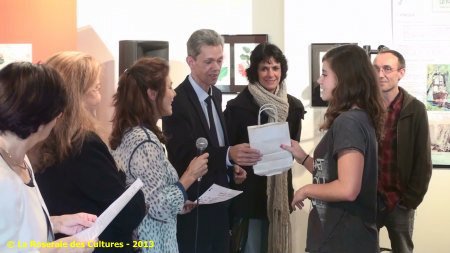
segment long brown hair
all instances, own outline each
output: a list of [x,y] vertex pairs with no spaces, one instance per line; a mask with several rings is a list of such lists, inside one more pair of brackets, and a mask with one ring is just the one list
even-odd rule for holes
[[[166,91],[166,82],[169,72],[169,66],[167,62],[160,57],[150,58],[144,57],[135,62],[134,65],[127,69],[120,75],[117,91],[113,98],[113,102],[115,110],[112,122],[112,132],[109,140],[111,148],[115,150],[120,144],[124,134],[127,129],[137,126],[142,125],[150,129],[158,138],[163,143],[165,143],[165,138],[161,130],[157,125],[157,120],[155,116],[161,111],[161,103]],[[148,88],[157,92],[156,108],[152,105],[147,93]]]
[[83,143],[89,131],[97,132],[97,127],[95,121],[91,115],[86,109],[83,103],[83,96],[88,89],[95,84],[100,72],[100,64],[91,56],[81,52],[64,51],[54,55],[47,60],[46,64],[56,69],[63,78],[65,89],[68,95],[67,105],[66,109],[52,131],[48,138],[43,142],[37,145],[35,150],[32,151],[33,161],[33,165],[37,171],[44,169],[64,160],[70,155],[79,153]]
[[369,57],[363,49],[356,45],[345,45],[332,49],[325,54],[322,60],[328,62],[332,71],[334,72],[337,78],[337,83],[335,88],[332,93],[332,97],[324,117],[325,121],[320,128],[321,130],[330,128],[335,119],[343,112],[351,109],[355,105],[367,112],[375,129],[376,135],[378,140],[382,139],[385,116],[385,111],[377,76],[373,66],[370,61]]

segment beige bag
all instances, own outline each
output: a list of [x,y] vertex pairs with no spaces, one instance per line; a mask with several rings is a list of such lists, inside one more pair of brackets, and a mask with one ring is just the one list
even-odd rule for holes
[[261,125],[260,120],[261,113],[266,110],[274,110],[276,119],[278,115],[276,107],[272,104],[265,104],[260,107],[258,114],[258,125],[247,127],[248,131],[249,141],[251,147],[260,151],[263,155],[262,160],[253,166],[254,173],[261,176],[269,176],[279,174],[291,168],[293,162],[293,158],[291,153],[281,148],[281,144],[291,145],[289,129],[287,122],[274,122]]

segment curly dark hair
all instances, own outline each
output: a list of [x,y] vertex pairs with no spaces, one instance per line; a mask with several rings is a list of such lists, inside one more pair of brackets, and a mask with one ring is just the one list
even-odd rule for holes
[[261,43],[253,49],[250,58],[250,66],[246,69],[247,77],[249,83],[254,83],[258,82],[258,66],[261,62],[269,60],[272,56],[276,62],[280,63],[281,67],[281,74],[280,83],[284,81],[287,75],[288,66],[286,57],[280,49],[276,45],[269,43]]

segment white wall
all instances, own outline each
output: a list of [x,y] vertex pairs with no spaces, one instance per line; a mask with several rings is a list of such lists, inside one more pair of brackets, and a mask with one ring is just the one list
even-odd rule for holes
[[[201,28],[212,28],[223,34],[251,34],[264,33],[269,34],[269,40],[283,48],[288,59],[289,67],[287,82],[289,93],[301,99],[305,105],[310,105],[310,43],[353,42],[374,47],[380,44],[388,45],[392,44],[392,31],[391,0],[343,0],[339,1],[331,0],[300,1],[296,0],[175,0],[158,1],[154,0],[102,1],[78,0],[78,26],[80,30],[88,28],[96,32],[115,61],[115,73],[108,73],[114,76],[114,82],[105,85],[115,85],[117,74],[119,40],[169,40],[171,74],[174,84],[181,82],[190,71],[185,63],[186,51],[185,43],[190,34],[195,30]],[[450,170],[434,170],[428,194],[417,212],[414,236],[416,247],[415,253],[432,253],[449,252],[450,242],[447,238],[446,230],[450,225],[450,218],[447,211],[449,207],[447,194],[450,177]],[[322,118],[324,109],[307,107],[308,112],[305,119],[302,140],[302,146],[311,151],[321,136],[317,127]],[[295,211],[291,217],[293,233],[294,253],[304,252],[308,210]],[[294,187],[298,188],[302,185],[311,182],[311,176],[299,165],[294,166]],[[382,233],[382,245],[389,245],[385,233]]]
[[77,23],[79,28],[90,26],[97,33],[118,63],[119,40],[162,40],[169,41],[169,54],[173,83],[180,83],[190,71],[185,63],[186,54],[186,41],[193,31],[203,28],[211,28],[222,34],[245,34],[252,33],[252,4],[251,0],[172,0],[161,1],[153,0],[131,0],[123,1],[118,0],[104,1],[77,0],[78,19]]

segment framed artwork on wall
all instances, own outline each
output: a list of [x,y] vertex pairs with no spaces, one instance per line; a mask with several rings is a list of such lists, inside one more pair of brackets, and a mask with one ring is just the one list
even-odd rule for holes
[[254,35],[222,35],[224,39],[224,59],[218,80],[215,86],[220,89],[224,93],[237,93],[243,90],[245,86],[247,86],[246,68],[248,68],[250,60],[250,55],[253,49],[260,43],[268,42],[268,34],[256,34]]
[[433,168],[450,168],[450,100],[449,96],[450,90],[450,64],[427,64],[426,101],[425,105],[428,113],[432,158]]
[[430,133],[431,151],[431,156],[432,160],[433,168],[450,168],[450,118],[448,112],[428,112],[429,126]]
[[450,95],[449,97],[450,89],[449,79],[450,71],[450,64],[427,64],[427,101],[426,106],[428,111],[450,112]]
[[320,94],[320,88],[317,80],[321,74],[322,70],[322,59],[326,52],[331,49],[338,46],[348,44],[357,44],[355,43],[312,43],[311,46],[311,105],[318,107],[327,107],[328,103],[322,100]]

